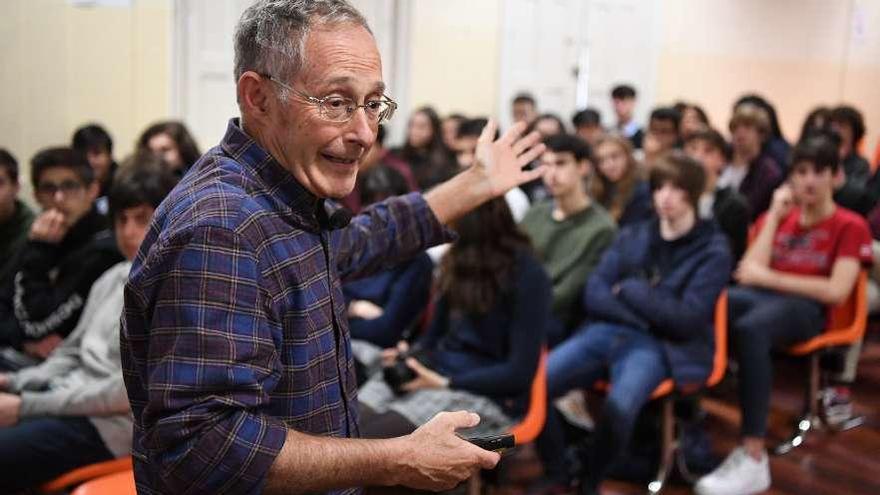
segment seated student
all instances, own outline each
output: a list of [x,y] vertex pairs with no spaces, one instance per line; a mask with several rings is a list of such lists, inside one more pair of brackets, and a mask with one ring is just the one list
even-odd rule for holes
[[737,113],[741,107],[746,106],[757,107],[767,117],[768,131],[764,138],[761,153],[763,155],[769,156],[779,167],[783,177],[787,176],[787,169],[791,147],[782,134],[775,107],[765,98],[757,94],[747,94],[742,96],[735,102],[732,113]]
[[636,105],[637,94],[635,88],[627,84],[622,84],[614,87],[611,92],[612,105],[616,116],[616,122],[612,131],[626,138],[630,141],[632,149],[642,149],[643,131],[633,117]]
[[[592,451],[585,463],[585,477],[581,484],[581,493],[596,493],[611,464],[628,444],[638,414],[656,387],[665,379],[672,378],[680,389],[703,384],[712,369],[714,352],[713,316],[717,298],[728,281],[731,261],[726,239],[714,222],[699,220],[696,209],[704,187],[704,174],[700,164],[680,152],[673,152],[660,159],[650,174],[651,190],[657,217],[623,229],[587,282],[584,294],[584,304],[589,320],[585,326],[551,352],[547,367],[548,398],[557,397],[575,388],[591,388],[598,379],[607,379],[611,386],[595,431]],[[561,428],[557,411],[551,409],[539,446],[548,478],[564,481]]]
[[589,107],[575,113],[572,118],[572,124],[577,135],[592,147],[596,146],[600,138],[606,133],[602,126],[601,115],[597,109]]
[[182,122],[174,121],[162,121],[154,124],[147,128],[138,139],[137,152],[150,152],[160,157],[175,174],[181,176],[202,156],[195,140],[187,128]]
[[538,116],[529,128],[528,127],[525,133],[536,131],[545,139],[548,137],[565,133],[566,131],[564,124],[557,114],[550,113],[546,113]]
[[771,131],[770,120],[765,110],[755,105],[744,104],[737,107],[730,121],[729,126],[732,137],[732,158],[719,179],[719,187],[731,187],[739,192],[748,200],[753,220],[768,209],[774,189],[783,181],[782,168],[771,156],[763,151],[764,143],[769,139]]
[[[528,238],[518,230],[504,200],[497,197],[454,223],[460,237],[441,261],[437,286],[438,298],[429,328],[409,349],[417,355],[405,362],[417,377],[402,386],[402,395],[396,395],[379,374],[370,379],[359,391],[361,435],[368,438],[391,437],[416,428],[442,410],[466,410],[478,413],[481,418],[480,424],[471,434],[499,433],[512,425],[512,418],[522,412],[539,359],[546,323],[550,317],[550,284],[540,264],[530,252]],[[384,352],[385,365],[390,364],[406,346],[400,343],[397,349],[389,349]]]
[[839,156],[841,160],[841,174],[844,182],[836,189],[834,199],[837,204],[867,217],[880,195],[875,189],[877,181],[872,181],[870,163],[858,153],[858,148],[865,134],[865,126],[863,117],[857,109],[849,106],[838,106],[830,111],[828,118],[828,126],[839,138]]
[[830,138],[819,135],[801,142],[793,149],[788,183],[776,190],[771,207],[756,225],[758,234],[734,274],[740,285],[729,289],[729,330],[732,347],[742,365],[739,370],[739,396],[742,412],[741,443],[714,472],[701,479],[695,487],[698,494],[752,494],[770,487],[770,471],[764,444],[772,385],[772,365],[771,350],[790,346],[809,339],[822,332],[825,323],[826,307],[847,300],[854,286],[863,263],[871,263],[871,237],[866,222],[860,216],[834,204],[832,197],[834,176],[839,166],[837,148]]
[[107,194],[112,183],[113,177],[118,166],[112,157],[113,145],[112,139],[104,128],[96,124],[90,124],[79,128],[73,134],[71,148],[85,155],[94,172],[95,180],[99,183],[100,189],[96,203],[97,210],[103,215],[108,214],[108,205]]
[[133,259],[148,229],[153,211],[173,186],[174,178],[156,158],[148,156],[120,169],[109,192],[109,199],[114,221],[115,241],[127,260],[114,265],[97,280],[89,293],[85,309],[74,331],[42,364],[9,374],[0,374],[0,483],[5,492],[16,492],[50,480],[69,470],[89,464],[129,455],[132,435],[132,421],[122,375],[119,341],[119,325],[123,302],[123,289]]
[[672,107],[658,107],[652,111],[649,122],[648,131],[644,137],[643,146],[643,161],[648,170],[649,170],[660,156],[669,151],[679,146],[679,130],[681,118],[679,111]]
[[571,329],[583,320],[583,312],[579,299],[587,279],[614,238],[616,227],[612,218],[600,205],[594,204],[587,191],[587,180],[593,169],[590,147],[578,137],[571,135],[558,135],[545,139],[546,150],[539,161],[548,169],[543,176],[544,184],[552,198],[536,204],[527,213],[520,226],[529,236],[537,254],[549,276],[553,287],[552,308],[556,323],[548,328],[548,343],[551,348],[563,340]]
[[92,169],[83,155],[68,148],[49,148],[39,152],[33,157],[31,177],[38,202],[44,210],[34,221],[11,288],[5,288],[12,293],[14,318],[0,318],[4,325],[0,330],[0,347],[2,351],[2,367],[10,371],[33,364],[43,359],[72,331],[80,317],[86,297],[93,283],[102,273],[122,259],[116,247],[105,217],[97,212],[94,205],[99,189]]
[[703,219],[715,219],[728,239],[735,266],[746,250],[748,236],[748,227],[751,217],[747,200],[731,187],[718,187],[718,178],[730,159],[730,148],[720,133],[711,129],[691,133],[686,140],[684,149],[687,154],[701,163],[706,175],[706,187],[700,199],[698,214]]
[[460,124],[467,120],[467,117],[461,114],[455,113],[443,117],[441,125],[443,136],[443,140],[447,147],[452,150],[456,149],[456,142],[458,131]]
[[597,172],[591,183],[590,196],[609,212],[620,227],[653,217],[648,181],[643,180],[640,168],[634,157],[632,148],[628,140],[619,136],[607,135],[600,140],[595,150]]
[[426,106],[414,111],[408,122],[406,140],[402,147],[392,150],[393,155],[408,163],[420,189],[425,190],[432,188],[444,180],[455,168],[455,156],[453,151],[447,147],[443,139],[442,125],[439,116],[432,107]]
[[[365,341],[382,348],[393,347],[402,337],[404,332],[415,320],[427,304],[432,278],[433,264],[428,254],[422,253],[411,260],[366,278],[348,282],[343,285],[343,292],[348,302],[349,329],[353,340]],[[358,176],[358,181],[362,205],[368,205],[395,196],[408,193],[410,189],[403,176],[390,167],[379,165]]]
[[681,119],[679,129],[680,140],[683,142],[692,135],[698,132],[706,131],[711,129],[711,127],[708,116],[704,110],[699,105],[688,103],[682,103],[680,110]]
[[[12,280],[17,268],[17,261],[26,243],[30,228],[35,216],[33,212],[25,203],[18,199],[19,187],[18,163],[14,156],[5,149],[0,148],[0,287],[11,286]],[[12,305],[10,301],[0,301],[0,305],[7,307],[6,313],[12,315],[8,308]]]

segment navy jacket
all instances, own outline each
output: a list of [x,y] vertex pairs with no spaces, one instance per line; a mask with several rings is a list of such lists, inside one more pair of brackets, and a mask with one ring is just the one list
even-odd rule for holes
[[383,348],[393,347],[403,336],[405,330],[410,327],[427,305],[432,279],[433,263],[427,254],[421,253],[411,260],[392,269],[383,271],[370,277],[345,283],[343,290],[347,304],[353,300],[367,300],[383,308],[383,315],[374,319],[350,318],[349,323],[352,339],[365,340]]
[[[663,260],[659,271],[657,265],[659,220],[653,219],[623,229],[587,282],[584,294],[584,307],[591,320],[607,321],[631,326],[651,333],[663,342],[673,378],[677,386],[699,384],[706,380],[712,369],[714,353],[714,310],[717,298],[729,280],[731,258],[727,239],[714,222],[700,221],[690,232],[680,239],[667,244],[668,259]],[[619,289],[616,295],[613,290],[616,285]]]

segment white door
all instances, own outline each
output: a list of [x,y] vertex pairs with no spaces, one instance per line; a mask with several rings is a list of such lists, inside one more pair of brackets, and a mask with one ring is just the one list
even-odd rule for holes
[[636,0],[504,0],[502,7],[502,32],[499,97],[498,104],[502,121],[508,125],[511,121],[510,106],[512,98],[524,90],[535,95],[540,113],[550,112],[558,114],[569,127],[573,112],[589,104],[601,109],[605,125],[612,124],[609,92],[615,83],[626,82],[633,84],[640,93],[636,117],[643,120],[652,105],[661,21],[658,3]]

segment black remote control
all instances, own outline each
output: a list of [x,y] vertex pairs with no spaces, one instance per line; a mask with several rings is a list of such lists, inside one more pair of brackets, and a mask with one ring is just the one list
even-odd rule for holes
[[498,435],[482,437],[464,438],[469,442],[485,450],[494,451],[501,451],[515,447],[515,439],[514,435],[508,434],[501,434],[503,435]]

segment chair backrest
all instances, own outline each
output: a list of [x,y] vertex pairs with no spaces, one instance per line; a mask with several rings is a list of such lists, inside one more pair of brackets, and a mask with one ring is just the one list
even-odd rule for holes
[[788,348],[788,353],[795,355],[805,355],[827,347],[850,345],[863,337],[867,323],[867,270],[862,270],[859,274],[855,287],[845,302],[829,309],[829,321],[823,333],[811,339]]
[[537,369],[531,385],[529,403],[528,409],[525,415],[519,423],[511,428],[509,433],[513,434],[517,445],[529,443],[535,440],[541,432],[544,426],[546,420],[547,404],[547,394],[546,365],[548,352],[545,346],[541,352]]
[[825,332],[838,331],[850,328],[859,320],[863,313],[866,320],[867,315],[867,272],[863,269],[859,275],[853,290],[847,300],[840,304],[829,309],[829,321]]
[[715,341],[715,352],[713,362],[713,369],[706,383],[706,387],[712,387],[719,383],[723,378],[726,372],[728,351],[727,348],[728,324],[728,295],[726,289],[721,292],[716,302],[714,327]]
[[83,484],[73,491],[71,495],[136,495],[136,488],[134,480],[134,472],[131,470],[121,472],[104,476],[90,481]]
[[132,458],[129,456],[124,457],[80,467],[70,471],[42,485],[39,490],[43,493],[55,493],[84,482],[93,479],[110,474],[132,469]]

